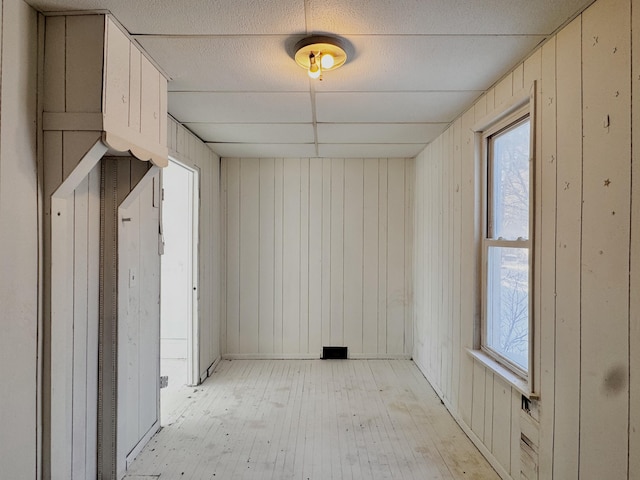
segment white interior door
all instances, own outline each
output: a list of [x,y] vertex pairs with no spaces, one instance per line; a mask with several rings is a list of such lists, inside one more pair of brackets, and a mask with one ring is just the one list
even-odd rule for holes
[[[127,196],[118,209],[118,347],[117,352],[118,372],[117,447],[118,474],[122,474],[138,453],[160,426],[159,404],[159,373],[160,264],[158,245],[158,229],[160,220],[158,188],[159,184],[158,168],[149,169]],[[127,168],[120,168],[125,173],[129,172]]]
[[161,374],[169,376],[169,386],[173,388],[185,385],[197,385],[199,380],[198,329],[198,226],[199,184],[198,171],[173,160],[163,171],[163,205],[162,212],[163,224],[164,252],[161,263]]

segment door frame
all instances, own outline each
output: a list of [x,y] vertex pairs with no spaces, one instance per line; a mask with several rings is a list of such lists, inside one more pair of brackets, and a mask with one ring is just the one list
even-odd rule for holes
[[[197,386],[200,382],[199,333],[199,258],[200,254],[199,249],[200,180],[200,169],[189,165],[169,155],[169,163],[184,169],[189,174],[189,189],[188,193],[190,198],[188,215],[191,220],[190,243],[190,276],[191,280],[190,291],[190,321],[187,327],[187,386]],[[162,198],[160,215],[161,219],[161,229],[164,238],[165,225],[164,220],[164,180],[162,180]],[[162,170],[162,176],[166,175],[168,170]],[[161,310],[161,323],[162,321],[162,308]]]

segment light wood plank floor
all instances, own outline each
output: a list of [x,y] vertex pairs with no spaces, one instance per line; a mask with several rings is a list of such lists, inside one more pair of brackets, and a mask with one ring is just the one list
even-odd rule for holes
[[456,424],[413,362],[397,360],[234,360],[221,362],[212,376],[199,387],[189,389],[187,399],[174,411],[173,420],[155,436],[131,465],[127,479],[270,479],[274,480],[379,479],[458,479],[493,480],[499,477]]

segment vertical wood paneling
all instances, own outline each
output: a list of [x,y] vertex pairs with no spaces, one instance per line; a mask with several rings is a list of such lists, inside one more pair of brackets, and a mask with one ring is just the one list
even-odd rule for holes
[[[104,114],[115,122],[129,119],[131,110],[139,111],[139,90],[134,93],[138,100],[137,105],[132,108],[130,82],[131,50],[137,50],[131,43],[128,37],[118,28],[110,23],[106,36],[105,57],[105,64],[109,67],[104,70]],[[94,85],[92,82],[87,85]],[[134,120],[138,119],[134,115]],[[140,76],[135,78],[139,80]]]
[[[43,105],[43,110],[49,112],[63,112],[65,109],[65,53],[63,48],[53,48],[48,52],[44,59],[44,69],[47,73],[47,80],[44,84]],[[45,40],[45,44],[63,45],[65,41],[66,29],[66,17],[60,16],[58,17],[49,17],[46,19]]]
[[514,74],[510,73],[501,80],[495,87],[495,106],[497,107],[511,99],[513,91],[513,75]]
[[461,273],[460,308],[461,313],[460,340],[460,349],[458,355],[460,360],[459,395],[458,404],[461,418],[467,425],[471,425],[472,405],[472,394],[474,362],[466,353],[465,348],[473,348],[474,323],[478,312],[476,306],[477,291],[475,278],[477,278],[476,261],[476,253],[478,249],[477,239],[479,234],[476,212],[479,195],[477,187],[479,167],[475,159],[474,135],[471,128],[475,121],[475,113],[471,110],[462,116],[461,121],[461,177],[460,181],[461,191],[461,246],[460,263]]
[[[160,73],[144,55],[141,59],[141,83],[146,87],[141,90],[141,97],[140,130],[143,135],[151,141],[155,143],[160,141],[160,80]],[[187,150],[189,157],[197,157]],[[189,135],[190,140],[195,141],[194,137]]]
[[524,64],[521,64],[516,67],[512,74],[513,78],[513,91],[514,95],[520,92],[525,88],[524,83]]
[[[285,293],[283,288],[284,249],[283,234],[284,230],[283,223],[283,211],[284,207],[283,198],[283,159],[275,159],[274,170],[274,220],[275,242],[274,264],[275,268],[274,277],[275,296],[274,305],[274,353],[283,353],[283,314]],[[228,208],[226,211],[227,217],[232,214]]]
[[488,91],[487,91],[485,95],[486,101],[486,109],[487,113],[491,113],[494,112],[495,108],[495,88],[493,88]]
[[322,345],[331,346],[331,197],[331,181],[332,159],[322,159],[322,274],[321,297],[322,331]]
[[452,346],[451,389],[451,405],[459,405],[459,393],[461,339],[461,297],[461,242],[461,202],[462,198],[461,191],[461,155],[462,151],[461,142],[461,129],[462,121],[459,117],[453,125],[452,141],[453,151],[453,174],[452,193],[453,197],[452,232],[452,287],[451,299],[452,305]]
[[473,399],[471,419],[471,427],[474,433],[482,440],[485,436],[485,397],[486,371],[484,367],[477,362],[474,362],[473,373],[473,384],[472,395]]
[[428,363],[434,379],[439,377],[439,364],[437,353],[437,345],[439,341],[437,334],[437,324],[438,318],[436,310],[439,303],[439,293],[437,289],[437,267],[439,259],[439,254],[435,240],[439,230],[437,223],[438,219],[439,201],[436,188],[440,181],[437,174],[438,164],[435,160],[439,145],[439,140],[435,140],[432,152],[432,159],[428,174],[428,190],[433,193],[427,206],[428,228],[427,244],[430,246],[429,251],[429,259],[427,267],[427,289],[429,293],[427,301],[427,318],[428,325],[426,336],[428,346],[427,351],[429,355]]
[[405,308],[404,313],[404,349],[403,354],[411,354],[413,350],[413,280],[412,276],[413,268],[413,238],[414,224],[413,220],[414,198],[414,191],[415,159],[405,159],[404,218],[404,299]]
[[[227,318],[224,328],[227,332],[226,354],[234,356],[317,356],[323,345],[346,345],[353,356],[409,356],[412,348],[411,286],[413,230],[413,160],[343,159],[225,159],[223,163],[226,179],[227,284],[225,293]],[[387,242],[387,210],[394,218],[392,242]],[[386,266],[389,255],[393,262],[392,283],[387,277]],[[387,350],[387,332],[391,332],[394,345]],[[394,295],[387,298],[387,284],[394,285]],[[388,185],[388,171],[393,181]]]
[[344,173],[344,220],[345,224],[344,237],[344,344],[349,346],[350,352],[359,354],[363,353],[363,245],[364,213],[363,209],[364,193],[363,189],[364,173],[364,159],[346,159]]
[[[404,195],[405,186],[404,159],[389,159],[387,201],[389,212],[388,218],[387,273],[387,324],[403,325],[405,308],[404,261],[404,204],[405,200]],[[404,336],[402,328],[387,329],[387,348],[388,353],[400,354],[404,352]]]
[[452,337],[453,325],[451,321],[451,293],[452,267],[451,248],[452,244],[451,227],[452,222],[451,213],[451,195],[453,191],[452,186],[453,181],[451,177],[452,169],[452,148],[451,144],[452,128],[448,128],[443,137],[443,146],[444,160],[442,165],[441,216],[440,231],[441,293],[440,297],[441,309],[439,316],[439,320],[441,327],[441,367],[442,391],[445,398],[450,399],[451,393],[451,383],[450,372],[452,360]]
[[495,379],[495,375],[491,370],[485,369],[484,408],[484,443],[493,453],[493,431],[494,421],[499,421],[498,419],[494,420],[494,405],[493,400]]
[[65,107],[67,112],[102,112],[102,93],[100,88],[94,88],[94,86],[103,84],[103,42],[105,26],[105,17],[101,15],[92,15],[90,16],[72,16],[66,17],[66,52],[65,65],[66,79],[65,83],[66,97]]
[[510,440],[511,444],[510,455],[510,466],[509,470],[513,478],[518,479],[521,471],[521,449],[520,445],[521,439],[521,430],[520,421],[522,397],[519,391],[512,388],[511,391],[511,419]]
[[72,472],[75,477],[82,478],[86,476],[87,453],[92,454],[86,451],[87,439],[86,421],[87,409],[87,367],[91,359],[87,357],[88,337],[87,339],[89,319],[93,318],[93,312],[89,312],[89,290],[96,278],[89,280],[87,268],[89,264],[88,239],[89,179],[85,178],[74,192],[74,252],[73,289],[74,293],[73,320],[73,383],[78,387],[73,389],[73,457]]
[[249,353],[258,351],[259,339],[259,259],[260,239],[259,234],[260,226],[259,222],[260,212],[260,177],[259,162],[256,158],[240,162],[240,239],[239,275],[241,298],[239,304],[239,353]]
[[273,353],[274,349],[274,264],[275,254],[274,205],[274,159],[261,159],[259,163],[260,176],[259,225],[259,315],[259,353]]
[[309,353],[320,355],[322,347],[323,334],[322,330],[323,322],[323,275],[323,263],[322,259],[323,247],[323,205],[322,201],[323,191],[323,161],[319,159],[311,159],[309,169],[309,206],[308,210],[309,230],[309,281],[308,285],[309,325]]
[[85,474],[86,478],[92,478],[97,477],[97,460],[94,455],[97,450],[98,428],[97,422],[98,414],[98,374],[99,300],[99,287],[96,288],[97,279],[99,279],[100,259],[100,214],[101,202],[100,198],[101,168],[99,163],[89,175],[88,196],[88,220],[87,237],[88,251],[87,274],[88,278],[94,279],[91,287],[87,286],[87,332],[86,366],[87,370],[86,391],[86,435],[85,452],[88,460],[85,464],[86,469]]
[[[629,424],[629,478],[640,478],[640,409],[634,407],[640,404],[640,295],[636,295],[640,290],[640,148],[636,147],[640,144],[640,109],[635,106],[632,110],[632,145],[636,145],[632,150],[632,183],[631,198],[632,202],[631,223],[630,293],[629,332],[630,395]],[[632,98],[638,99],[640,95],[640,57],[637,53],[640,49],[640,11],[636,3],[632,3],[632,52],[637,52],[632,57]]]
[[300,219],[301,207],[300,203],[301,171],[301,162],[296,159],[284,159],[283,192],[283,286],[283,353],[298,352],[300,347],[300,310],[301,256],[301,224]]
[[[542,145],[536,159],[536,174],[535,179],[536,191],[535,204],[539,207],[540,229],[536,234],[536,239],[539,246],[539,262],[538,277],[540,278],[538,294],[539,304],[534,310],[534,316],[538,316],[534,325],[539,325],[540,357],[540,367],[534,366],[534,372],[540,372],[540,394],[553,399],[554,391],[555,361],[555,300],[556,286],[555,282],[556,260],[556,167],[557,163],[556,140],[556,40],[554,36],[542,48],[541,79],[541,106],[539,112],[542,128],[541,135]],[[551,442],[540,445],[539,456],[539,474],[541,478],[551,478],[553,467],[553,446]],[[553,437],[554,407],[553,401],[545,405],[545,415],[542,416],[540,426],[543,435]]]
[[[129,78],[129,90],[128,94],[129,100],[128,122],[130,127],[138,133],[141,127],[141,112],[140,108],[141,102],[142,60],[141,59],[142,55],[134,43],[129,43],[129,69],[130,73]],[[176,126],[175,122],[169,122],[172,126],[172,131],[173,135],[169,135],[170,139],[167,143],[169,149],[175,149],[174,138]],[[109,32],[119,30],[110,24]]]
[[377,352],[378,338],[379,270],[379,238],[378,234],[379,222],[379,160],[368,160],[364,162],[363,183],[363,352]]
[[309,230],[310,224],[309,220],[310,194],[310,160],[306,158],[301,160],[300,165],[300,267],[299,282],[300,300],[299,323],[300,327],[299,336],[299,345],[297,351],[306,353],[310,353],[309,348],[310,339],[309,334],[310,327],[309,322],[309,285],[310,281],[309,274]]
[[436,383],[441,384],[441,373],[442,363],[441,352],[442,348],[441,333],[443,320],[441,316],[442,296],[442,283],[441,279],[442,269],[441,240],[442,224],[442,174],[444,158],[442,147],[444,136],[440,136],[434,143],[434,150],[437,154],[438,161],[434,161],[434,168],[432,174],[432,190],[434,194],[431,211],[432,216],[431,223],[432,254],[430,288],[432,295],[430,300],[431,310],[431,328],[430,332],[431,354],[431,362]]
[[226,322],[226,344],[228,353],[239,353],[240,311],[239,312],[240,296],[240,201],[241,196],[240,183],[240,160],[234,159],[226,162],[227,178],[227,199],[226,234],[227,238],[226,247]]
[[330,307],[331,315],[330,323],[331,345],[344,345],[344,323],[343,319],[344,311],[344,197],[344,159],[332,159],[331,164],[331,245],[330,253],[331,271]]
[[624,0],[600,0],[583,14],[583,148],[584,172],[589,172],[583,178],[582,269],[582,328],[580,452],[580,473],[595,478],[627,478],[628,455],[629,293],[629,264],[630,134],[630,3]]
[[[511,463],[511,415],[514,413],[510,410],[512,405],[511,398],[511,387],[497,376],[495,376],[493,384],[492,409],[492,452],[500,464],[509,470]],[[515,472],[511,472],[512,476],[517,477]]]
[[378,352],[383,353],[388,353],[387,344],[387,324],[388,314],[387,307],[388,303],[387,296],[387,287],[388,257],[387,253],[388,237],[388,176],[389,164],[387,159],[379,159],[379,178],[378,183],[379,192],[378,197],[379,201],[378,214],[378,236],[379,240],[378,245],[379,258],[378,283]]
[[227,246],[228,242],[228,225],[229,221],[227,213],[228,209],[228,162],[220,161],[221,192],[221,210],[226,213],[222,217],[221,226],[222,231],[221,240],[221,254],[224,258],[221,270],[221,298],[220,313],[221,317],[220,332],[220,348],[222,354],[228,353],[228,346],[227,303],[228,275],[229,267]]

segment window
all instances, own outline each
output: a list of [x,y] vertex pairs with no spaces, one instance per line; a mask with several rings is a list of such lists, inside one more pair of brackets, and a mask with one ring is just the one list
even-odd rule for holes
[[532,229],[531,206],[531,122],[528,110],[520,110],[497,123],[483,133],[485,168],[485,188],[484,229],[482,250],[483,270],[483,309],[481,335],[481,347],[483,351],[521,377],[528,377],[531,351],[530,333],[531,317],[531,275]]

